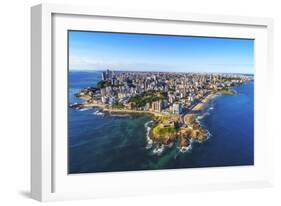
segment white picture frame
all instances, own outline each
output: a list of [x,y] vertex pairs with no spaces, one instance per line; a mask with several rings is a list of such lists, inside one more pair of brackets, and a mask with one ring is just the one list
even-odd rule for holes
[[[166,13],[93,8],[89,7],[51,4],[41,4],[31,8],[31,66],[32,80],[31,91],[32,95],[31,106],[32,110],[31,121],[32,125],[31,134],[31,197],[40,201],[46,201],[76,199],[130,195],[213,190],[218,189],[230,189],[254,187],[267,187],[273,185],[273,144],[274,134],[269,121],[273,115],[270,111],[273,88],[273,24],[272,19],[266,18],[226,16],[222,15],[208,15],[181,13]],[[246,167],[208,168],[196,169],[184,169],[153,171],[123,172],[100,174],[91,174],[70,176],[66,174],[67,155],[66,139],[65,114],[67,106],[64,106],[66,95],[67,70],[61,68],[66,67],[67,51],[66,46],[67,42],[65,32],[69,29],[144,33],[174,34],[175,30],[180,34],[204,36],[252,38],[256,39],[255,56],[255,166]],[[119,21],[118,28],[115,21]],[[192,31],[187,29],[192,27]],[[266,137],[266,141],[262,140]]]

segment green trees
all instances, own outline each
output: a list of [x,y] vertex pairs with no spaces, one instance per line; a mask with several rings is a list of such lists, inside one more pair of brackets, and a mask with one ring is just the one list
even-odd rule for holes
[[117,88],[125,85],[123,83],[121,84],[117,84],[111,85],[113,84],[109,81],[102,80],[98,82],[96,88],[97,86],[97,90],[98,89],[104,88],[108,86],[117,87]]
[[136,95],[132,97],[130,97],[129,102],[131,102],[135,103],[137,107],[144,107],[147,103],[151,103],[157,101],[166,99],[166,97],[164,93],[158,91],[150,90],[148,91],[146,91],[141,94]]
[[111,86],[111,82],[102,80],[97,83],[97,88],[99,89],[104,88],[108,86]]
[[115,109],[123,109],[124,107],[124,105],[123,104],[119,102],[116,102],[112,104],[112,108]]

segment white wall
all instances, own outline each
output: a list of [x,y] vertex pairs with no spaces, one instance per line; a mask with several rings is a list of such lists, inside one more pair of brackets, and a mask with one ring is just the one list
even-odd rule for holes
[[[7,0],[1,2],[0,23],[1,27],[0,38],[0,49],[1,53],[0,64],[0,81],[1,97],[0,106],[1,130],[0,143],[0,163],[1,167],[0,172],[0,205],[34,205],[38,203],[28,198],[29,182],[29,171],[30,163],[29,159],[30,129],[29,102],[30,94],[29,90],[30,84],[30,46],[29,34],[30,26],[30,15],[29,7],[41,2],[34,0]],[[101,1],[93,0],[60,0],[48,2],[81,4],[88,5],[98,5],[112,7],[133,8],[142,10],[146,9],[158,11],[166,11],[164,10],[198,13],[207,13],[273,17],[275,21],[275,58],[276,80],[281,80],[281,72],[278,70],[280,63],[278,58],[281,54],[280,46],[281,30],[281,15],[279,1],[269,0],[233,0],[229,1],[223,0],[211,0],[207,1],[199,0],[172,0],[168,1],[160,0],[105,0]],[[190,205],[245,205],[251,205],[255,204],[268,205],[280,205],[281,201],[280,194],[281,194],[280,173],[281,175],[280,146],[280,131],[276,135],[275,147],[276,177],[276,187],[271,189],[259,189],[232,191],[222,191],[164,196],[153,196],[95,200],[78,202],[61,202],[58,204],[67,205],[74,205],[78,204],[93,205],[119,205],[144,205],[148,204],[163,205],[175,205],[179,204]],[[271,121],[278,121],[280,114],[280,110],[277,106],[279,101],[276,101],[276,120]],[[280,83],[276,83],[280,93]]]

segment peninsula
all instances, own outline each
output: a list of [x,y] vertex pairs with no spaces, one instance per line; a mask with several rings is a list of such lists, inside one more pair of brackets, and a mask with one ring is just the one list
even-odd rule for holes
[[237,93],[231,88],[253,80],[253,76],[238,74],[192,73],[151,72],[112,71],[109,70],[101,72],[102,80],[97,83],[96,87],[90,87],[82,89],[75,95],[84,100],[83,103],[74,103],[69,106],[72,108],[98,107],[105,112],[116,113],[131,113],[148,114],[153,117],[153,125],[149,132],[150,139],[155,143],[162,145],[167,145],[173,143],[178,144],[179,148],[185,149],[189,146],[191,141],[197,141],[202,142],[208,138],[208,131],[200,125],[196,117],[205,106],[208,101],[217,95],[229,95]]

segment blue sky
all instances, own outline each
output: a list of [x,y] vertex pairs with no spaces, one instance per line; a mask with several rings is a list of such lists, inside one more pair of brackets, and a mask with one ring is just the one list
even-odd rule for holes
[[145,35],[137,34],[106,33],[102,32],[69,31],[69,70],[102,70],[106,69],[115,70],[148,71],[189,72],[212,72],[235,73],[249,73],[253,74],[254,70],[254,40],[218,38],[211,38],[184,36]]

